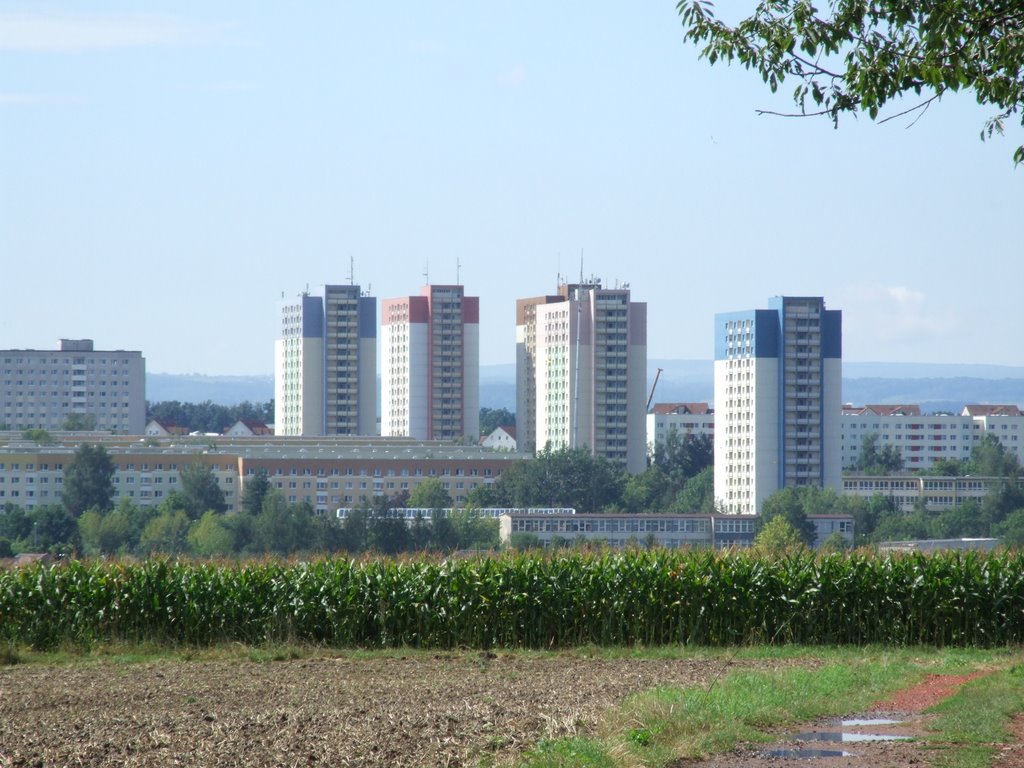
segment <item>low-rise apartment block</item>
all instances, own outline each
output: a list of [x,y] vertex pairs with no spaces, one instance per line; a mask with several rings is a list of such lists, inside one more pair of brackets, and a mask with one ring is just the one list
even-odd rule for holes
[[[197,461],[211,466],[231,512],[239,510],[246,482],[260,471],[265,471],[271,484],[289,503],[309,503],[319,515],[381,495],[392,497],[414,490],[419,483],[435,477],[456,503],[462,505],[473,488],[492,483],[514,462],[528,458],[520,453],[491,451],[475,445],[455,445],[438,441],[417,441],[402,439],[307,438],[275,439],[260,443],[252,437],[237,440],[218,438],[215,444],[208,438],[147,438],[146,442],[119,440],[109,435],[103,442],[116,467],[114,479],[115,501],[126,497],[142,506],[157,506],[179,485],[181,469]],[[64,468],[74,459],[75,443],[40,446],[12,435],[6,446],[0,445],[0,506],[9,502],[27,509],[60,502]]]
[[[890,501],[895,509],[906,512],[912,511],[916,505],[922,505],[929,511],[940,511],[961,505],[970,500],[980,504],[992,490],[997,490],[1008,480],[1004,478],[974,476],[960,477],[903,474],[886,476],[874,476],[858,474],[846,474],[843,480],[843,493],[869,499],[879,495]],[[1017,478],[1018,484],[1024,489],[1024,478]]]
[[[528,534],[535,537],[545,548],[556,542],[574,542],[579,540],[605,545],[613,549],[650,544],[671,549],[685,547],[708,548],[750,547],[756,535],[758,518],[754,516],[650,514],[537,514],[521,511],[503,515],[499,518],[501,542],[508,543],[514,534]],[[816,535],[815,546],[820,546],[832,533],[839,533],[847,544],[852,545],[854,538],[854,520],[848,515],[808,516],[815,526]]]
[[96,350],[91,339],[62,339],[58,350],[12,349],[0,350],[0,423],[13,430],[40,429],[55,431],[76,424],[71,428],[135,435],[142,434],[145,424],[145,362],[140,351]]
[[879,447],[890,445],[899,449],[906,470],[928,469],[939,459],[968,460],[974,448],[987,433],[995,437],[1024,464],[1024,415],[1017,405],[966,405],[959,414],[922,414],[919,404],[869,405],[861,407],[843,406],[841,449],[844,467],[854,466],[859,458],[865,437],[877,434]]

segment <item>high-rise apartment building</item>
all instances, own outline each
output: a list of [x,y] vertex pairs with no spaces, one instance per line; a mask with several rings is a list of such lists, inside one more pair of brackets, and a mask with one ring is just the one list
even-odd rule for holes
[[646,371],[646,304],[631,301],[629,288],[602,289],[599,280],[587,283],[560,285],[558,294],[519,300],[517,304],[517,441],[523,450],[566,447],[583,448],[623,465],[630,473],[644,470],[646,459],[645,409]]
[[381,335],[382,377],[382,410],[381,435],[437,440],[479,439],[479,298],[466,296],[462,285],[426,285],[419,295],[384,300],[382,304]]
[[282,333],[275,345],[275,434],[288,436],[347,435],[376,435],[376,298],[362,295],[359,285],[324,285],[322,295],[303,294],[282,304]]
[[769,309],[717,314],[715,320],[714,390],[715,394],[715,499],[725,513],[758,514],[763,499],[782,488],[813,484],[841,490],[841,354],[842,316],[839,310],[827,310],[821,297],[776,297],[769,302]]
[[141,435],[145,427],[145,361],[140,351],[95,350],[92,339],[60,339],[60,350],[0,350],[0,422],[11,429],[33,429],[58,430],[68,427],[91,430],[101,430],[122,434]]

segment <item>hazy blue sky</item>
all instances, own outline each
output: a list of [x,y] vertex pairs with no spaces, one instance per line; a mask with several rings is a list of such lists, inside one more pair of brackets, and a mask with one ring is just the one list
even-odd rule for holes
[[793,82],[774,98],[752,72],[699,62],[693,45],[684,44],[673,2],[379,3],[154,2],[0,3],[0,347],[52,347],[60,337],[92,337],[100,348],[142,349],[150,372],[270,374],[279,298],[325,282],[347,282],[353,258],[356,280],[380,298],[418,293],[428,267],[431,282],[455,282],[457,260],[468,294],[481,296],[481,362],[514,361],[514,299],[554,291],[558,273],[578,276],[581,249],[586,274],[631,284],[634,300],[648,302],[650,358],[712,358],[714,312],[766,306],[772,294],[819,295],[844,314],[844,355],[847,360],[1024,364],[1022,281],[1024,274],[1024,168],[1014,171],[1011,154],[1022,138],[1019,124],[1004,138],[982,144],[977,137],[989,112],[966,94],[944,99],[908,129],[909,117],[881,125],[847,118],[836,132],[827,121],[757,117],[755,107],[789,109]]

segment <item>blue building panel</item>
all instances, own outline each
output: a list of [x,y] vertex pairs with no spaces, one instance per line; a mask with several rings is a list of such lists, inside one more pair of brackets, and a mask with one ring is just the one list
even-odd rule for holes
[[359,338],[377,338],[377,306],[375,297],[360,297],[358,307],[357,334]]
[[323,302],[321,297],[305,295],[302,298],[302,336],[305,338],[322,338],[324,335],[324,317]]
[[822,324],[822,358],[842,359],[842,310],[827,310],[823,313]]
[[727,324],[731,322],[753,321],[752,357],[761,358],[777,358],[781,353],[780,315],[777,311],[760,309],[716,314],[715,319],[715,360],[725,360],[728,356],[728,339]]

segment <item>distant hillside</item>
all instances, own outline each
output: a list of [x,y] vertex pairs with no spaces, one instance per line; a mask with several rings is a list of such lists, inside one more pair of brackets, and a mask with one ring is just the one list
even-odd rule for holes
[[208,376],[197,374],[179,374],[147,373],[146,380],[146,398],[151,403],[168,401],[193,402],[204,402],[208,400],[219,405],[234,405],[244,401],[257,402],[265,402],[274,397],[274,382],[272,376]]
[[[926,411],[957,411],[966,403],[1004,403],[1024,406],[1024,367],[957,364],[844,363],[843,402],[861,405],[872,403],[918,403]],[[167,401],[200,402],[207,400],[224,405],[233,405],[243,401],[264,402],[273,397],[273,376],[216,376],[164,374],[147,374],[147,399],[151,402]],[[649,394],[657,368],[663,368],[654,396],[654,402],[713,402],[713,362],[708,360],[649,360],[646,390]],[[482,407],[515,409],[515,366],[511,364],[480,366],[480,403]]]

